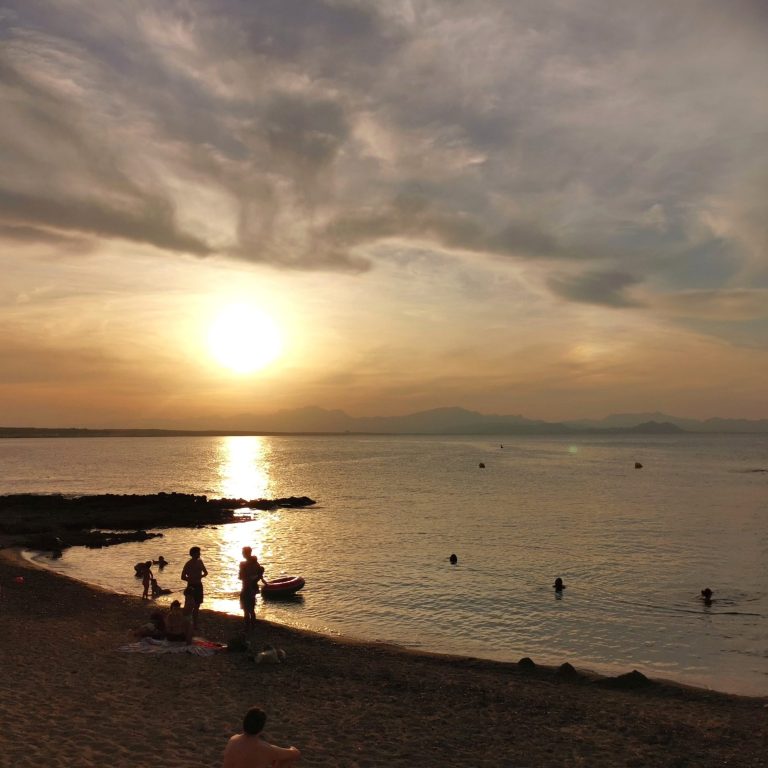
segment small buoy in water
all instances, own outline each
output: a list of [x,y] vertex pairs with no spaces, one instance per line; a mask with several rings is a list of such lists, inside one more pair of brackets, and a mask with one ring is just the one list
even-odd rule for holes
[[634,469],[639,469],[643,468],[643,464],[639,462],[635,462],[634,467],[636,468]]
[[480,464],[479,462],[479,468],[485,468],[485,464],[481,462]]
[[17,576],[14,578],[14,582],[18,584],[23,584],[25,580],[23,576]]
[[458,563],[458,559],[456,554],[451,554],[449,558],[450,563],[454,565]]

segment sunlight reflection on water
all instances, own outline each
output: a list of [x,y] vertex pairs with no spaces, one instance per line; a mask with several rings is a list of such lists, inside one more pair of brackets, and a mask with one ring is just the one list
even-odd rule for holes
[[269,451],[265,439],[257,436],[229,436],[218,438],[219,466],[220,482],[214,495],[226,498],[249,499],[269,498],[271,494]]

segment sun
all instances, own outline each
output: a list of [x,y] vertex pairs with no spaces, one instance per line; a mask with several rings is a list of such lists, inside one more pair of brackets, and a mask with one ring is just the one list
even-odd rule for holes
[[235,373],[246,374],[261,370],[279,357],[283,348],[282,335],[279,328],[272,318],[254,305],[243,302],[228,305],[217,314],[209,327],[208,336],[208,347],[213,358],[226,368]]

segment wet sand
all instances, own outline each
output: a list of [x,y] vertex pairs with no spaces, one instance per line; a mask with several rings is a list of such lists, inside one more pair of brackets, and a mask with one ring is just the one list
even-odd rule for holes
[[[245,653],[223,652],[207,658],[186,654],[148,655],[119,652],[118,648],[131,640],[129,629],[146,621],[151,606],[137,598],[102,592],[23,562],[12,550],[0,551],[0,765],[18,768],[64,768],[150,765],[186,768],[219,766],[228,736],[239,730],[244,710],[257,703],[268,711],[267,737],[282,746],[295,745],[304,753],[300,765],[330,768],[447,768],[600,767],[768,766],[768,700],[727,695],[665,683],[653,683],[629,690],[611,688],[617,681],[590,675],[568,680],[545,667],[526,672],[520,665],[414,653],[380,645],[349,643],[262,622],[257,629],[257,642],[274,644],[288,653],[285,665],[256,665]],[[239,619],[206,611],[201,615],[201,635],[225,643],[240,633]]]

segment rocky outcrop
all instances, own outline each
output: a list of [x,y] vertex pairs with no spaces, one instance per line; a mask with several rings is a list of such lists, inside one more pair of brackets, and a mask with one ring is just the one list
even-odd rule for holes
[[[15,537],[15,542],[31,548],[55,551],[74,545],[93,546],[107,546],[125,541],[139,541],[161,535],[147,532],[149,528],[168,527],[196,527],[242,521],[242,511],[308,507],[315,504],[314,500],[306,496],[271,499],[209,499],[203,495],[172,493],[159,493],[144,495],[128,495],[108,494],[71,497],[60,495],[15,494],[0,496],[0,534]],[[111,533],[103,533],[97,529],[109,529]]]

